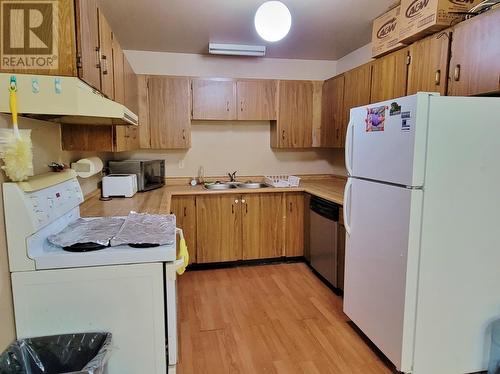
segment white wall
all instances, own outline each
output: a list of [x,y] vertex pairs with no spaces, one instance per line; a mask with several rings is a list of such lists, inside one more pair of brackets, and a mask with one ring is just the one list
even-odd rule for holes
[[224,56],[225,57],[195,54],[158,52],[134,51],[124,51],[135,72],[141,74],[187,76],[211,76],[231,78],[291,79],[306,80],[324,80],[335,75],[337,61],[263,58]]
[[287,174],[345,174],[343,150],[330,150],[277,151],[270,149],[270,122],[197,122],[192,124],[192,148],[187,151],[142,151],[117,155],[121,158],[150,159],[162,159],[166,160],[168,176],[197,176],[199,167],[203,165],[206,176],[224,176],[227,172],[238,171],[239,175],[251,176],[282,173]]
[[371,60],[372,50],[372,44],[370,43],[356,50],[345,56],[337,61],[337,65],[336,74],[340,74],[344,72],[366,63]]

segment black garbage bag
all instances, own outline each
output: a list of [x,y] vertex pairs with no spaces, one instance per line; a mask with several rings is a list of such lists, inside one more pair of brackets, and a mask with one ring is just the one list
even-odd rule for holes
[[90,374],[103,374],[111,352],[111,345],[112,335],[108,333],[81,333],[22,339],[11,344],[0,356],[0,374],[65,374],[69,373]]

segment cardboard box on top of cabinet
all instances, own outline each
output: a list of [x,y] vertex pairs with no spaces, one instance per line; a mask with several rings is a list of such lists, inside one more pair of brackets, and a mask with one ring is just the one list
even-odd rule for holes
[[401,0],[401,10],[400,33],[399,38],[401,42],[411,42],[460,22],[464,17],[464,13],[468,11],[483,0]]
[[399,38],[400,30],[400,18],[401,6],[398,5],[376,18],[373,22],[372,41],[372,57],[377,57],[405,46],[405,44],[401,43]]

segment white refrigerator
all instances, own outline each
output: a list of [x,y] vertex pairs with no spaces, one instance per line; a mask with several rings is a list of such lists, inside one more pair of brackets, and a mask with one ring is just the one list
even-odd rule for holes
[[347,234],[344,305],[344,312],[401,372],[420,374],[450,374],[471,373],[487,369],[491,322],[500,318],[500,98],[472,97],[442,97],[437,94],[420,93],[410,96],[352,109],[346,139],[346,165],[349,176],[346,186],[344,208]]

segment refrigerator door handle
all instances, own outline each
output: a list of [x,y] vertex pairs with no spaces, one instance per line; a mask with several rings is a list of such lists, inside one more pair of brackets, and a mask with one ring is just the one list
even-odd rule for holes
[[352,168],[351,161],[352,157],[351,152],[352,144],[352,129],[354,125],[354,123],[351,119],[348,124],[346,133],[345,152],[345,163],[348,175],[352,177]]
[[348,235],[352,234],[351,233],[350,219],[351,201],[350,197],[352,186],[352,181],[350,177],[347,181],[344,192],[344,226]]

